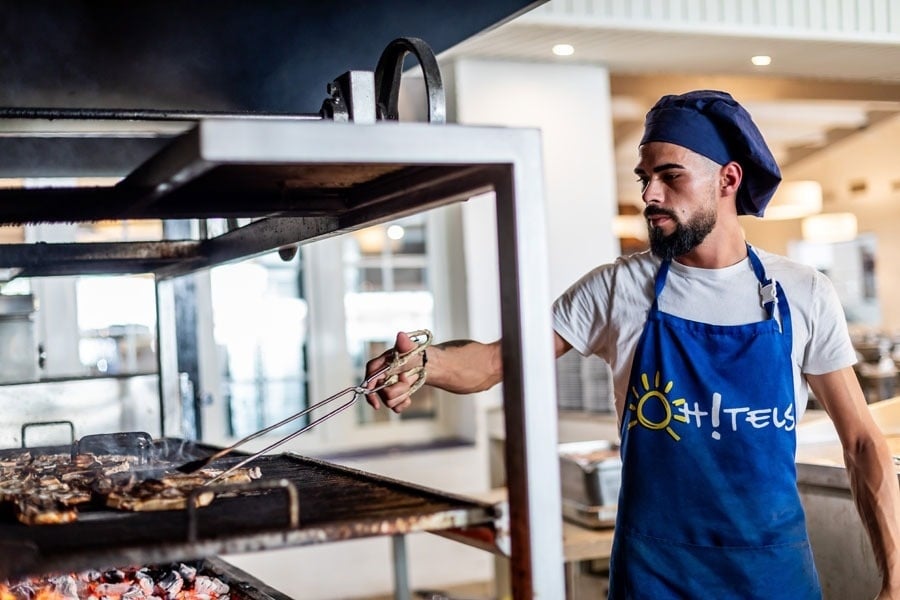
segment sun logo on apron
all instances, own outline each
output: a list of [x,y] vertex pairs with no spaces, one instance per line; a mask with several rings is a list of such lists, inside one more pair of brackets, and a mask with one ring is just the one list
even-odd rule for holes
[[670,427],[672,419],[687,424],[688,418],[681,414],[674,414],[672,406],[680,406],[686,403],[685,398],[679,398],[670,402],[667,396],[674,386],[674,381],[667,381],[661,390],[661,373],[656,372],[652,388],[647,373],[641,373],[641,382],[643,386],[643,394],[633,385],[631,391],[635,402],[628,403],[628,408],[636,419],[632,419],[628,424],[629,429],[638,424],[652,430],[665,430],[676,442],[682,438]]

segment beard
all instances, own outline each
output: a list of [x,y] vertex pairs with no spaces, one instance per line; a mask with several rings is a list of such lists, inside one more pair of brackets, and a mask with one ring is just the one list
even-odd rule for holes
[[664,260],[671,260],[689,252],[698,246],[714,228],[717,218],[715,207],[708,211],[697,214],[685,223],[680,222],[674,213],[666,209],[650,206],[645,209],[644,213],[645,217],[660,214],[668,216],[676,223],[675,229],[670,235],[665,235],[661,228],[649,226],[649,233],[650,248],[653,254]]

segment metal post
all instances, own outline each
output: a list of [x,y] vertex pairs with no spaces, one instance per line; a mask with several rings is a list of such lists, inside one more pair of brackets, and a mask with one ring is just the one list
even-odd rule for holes
[[519,160],[509,169],[504,169],[495,186],[496,195],[500,281],[506,436],[506,463],[512,549],[510,566],[513,597],[517,600],[537,598],[551,600],[564,597],[564,584],[560,487],[558,453],[556,392],[547,262],[545,219],[539,143],[521,149]]
[[[160,394],[162,401],[162,431],[165,436],[176,435],[189,439],[199,439],[202,435],[199,419],[199,365],[197,331],[197,307],[194,274],[163,281],[157,280],[158,352],[160,379]],[[169,239],[190,239],[192,226],[188,220],[164,221],[164,238]]]
[[396,534],[392,536],[392,548],[394,572],[394,600],[411,600],[408,579],[408,570],[405,538],[405,534]]

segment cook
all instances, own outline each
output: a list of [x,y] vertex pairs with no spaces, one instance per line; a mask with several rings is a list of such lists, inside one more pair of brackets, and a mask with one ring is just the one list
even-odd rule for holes
[[[839,301],[829,279],[813,269],[747,244],[738,215],[762,216],[782,177],[775,160],[747,111],[726,92],[702,90],[662,97],[647,115],[635,173],[642,191],[651,249],[596,268],[572,285],[553,305],[555,355],[560,356],[573,348],[583,355],[598,355],[612,366],[620,431],[623,471],[611,565],[610,598],[710,598],[809,599],[822,597],[797,488],[795,467],[796,425],[805,408],[810,387],[831,418],[842,443],[853,494],[884,579],[878,599],[900,598],[900,489],[886,442],[871,417],[852,367],[856,359]],[[502,380],[501,344],[456,339],[427,349],[427,384],[457,393],[471,393],[489,388]],[[375,408],[382,404],[399,413],[412,403],[407,391],[415,376],[367,397]],[[390,351],[369,361],[366,374],[374,373],[392,355]],[[407,352],[414,344],[401,332],[394,350]]]

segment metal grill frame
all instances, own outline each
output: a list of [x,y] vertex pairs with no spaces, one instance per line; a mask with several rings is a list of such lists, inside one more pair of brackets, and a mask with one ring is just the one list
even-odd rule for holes
[[[68,274],[117,265],[117,272],[154,272],[157,278],[161,393],[165,436],[195,435],[182,426],[196,407],[196,398],[181,374],[196,372],[196,365],[180,360],[189,350],[191,301],[176,282],[195,271],[291,245],[312,242],[493,191],[497,212],[506,432],[506,478],[510,501],[512,591],[516,599],[564,596],[563,570],[545,568],[563,562],[561,521],[547,516],[561,514],[556,424],[555,385],[550,316],[540,134],[536,130],[400,123],[382,123],[364,126],[322,122],[217,120],[209,119],[176,138],[129,178],[141,195],[124,200],[105,187],[94,191],[103,213],[93,218],[120,218],[132,211],[164,206],[181,191],[199,199],[220,174],[265,164],[266,177],[276,177],[280,170],[312,165],[324,172],[348,165],[398,165],[397,175],[378,178],[337,190],[332,187],[291,190],[277,207],[274,195],[261,205],[255,222],[180,249],[189,254],[174,262],[161,255],[148,257],[142,263],[121,255],[136,250],[127,244],[106,248],[81,247],[84,252],[102,251],[108,260],[95,257],[69,265]],[[48,198],[22,190],[4,198],[9,206],[36,201],[48,221],[66,194]],[[48,266],[46,259],[25,265],[27,253],[15,248],[19,258],[12,261],[0,246],[0,267],[21,268],[35,275]],[[169,204],[172,215],[160,210],[157,217],[219,218],[214,206],[207,203],[201,212],[186,214]],[[201,548],[206,554],[237,550],[217,544]],[[78,191],[80,201],[91,203],[91,191]],[[253,198],[242,200],[253,210]],[[279,532],[272,541],[284,540]],[[62,253],[69,249],[47,250]]]

